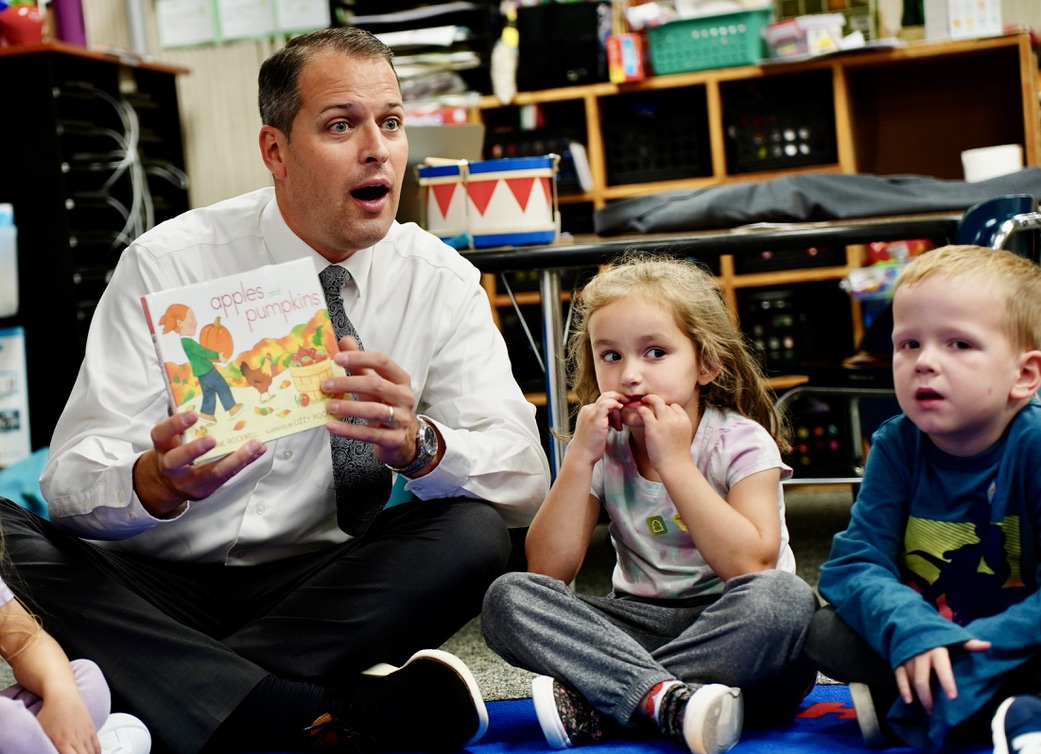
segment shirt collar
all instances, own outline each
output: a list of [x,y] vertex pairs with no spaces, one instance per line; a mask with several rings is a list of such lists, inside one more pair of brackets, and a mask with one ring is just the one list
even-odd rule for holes
[[[278,207],[277,200],[272,191],[271,200],[261,214],[261,230],[273,261],[279,263],[306,257],[312,258],[317,275],[330,264],[328,260],[312,248],[291,230],[286,223]],[[357,252],[339,264],[350,272],[359,294],[363,295],[366,282],[368,281],[375,247],[368,247]]]

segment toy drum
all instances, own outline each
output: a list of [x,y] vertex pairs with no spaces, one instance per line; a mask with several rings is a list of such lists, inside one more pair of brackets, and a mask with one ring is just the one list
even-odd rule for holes
[[521,245],[553,242],[559,235],[559,215],[556,188],[559,155],[552,154],[544,156],[512,158],[470,162],[464,161],[418,166],[425,229],[446,240],[463,235],[469,236],[467,245],[476,248],[506,245]]

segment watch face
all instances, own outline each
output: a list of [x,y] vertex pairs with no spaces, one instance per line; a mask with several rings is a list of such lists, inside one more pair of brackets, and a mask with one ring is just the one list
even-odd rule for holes
[[430,424],[424,422],[421,424],[420,439],[420,453],[433,456],[437,451],[437,437],[436,432]]

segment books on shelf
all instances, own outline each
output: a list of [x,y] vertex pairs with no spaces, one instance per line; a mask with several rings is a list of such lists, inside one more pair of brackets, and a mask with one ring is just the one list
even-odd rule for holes
[[330,397],[320,390],[322,380],[345,373],[331,361],[338,347],[321,285],[310,258],[264,266],[248,272],[148,294],[141,299],[169,393],[172,412],[197,411],[201,419],[187,431],[190,439],[212,434],[218,444],[199,460],[212,459],[228,453],[254,437],[266,441],[325,424],[330,418],[325,406]]

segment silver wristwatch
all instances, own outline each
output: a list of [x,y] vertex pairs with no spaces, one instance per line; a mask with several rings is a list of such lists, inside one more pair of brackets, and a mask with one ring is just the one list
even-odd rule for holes
[[439,449],[438,435],[433,426],[422,417],[418,417],[418,430],[416,438],[416,444],[417,454],[415,459],[404,467],[396,467],[386,463],[389,469],[401,475],[408,477],[426,467],[437,454]]

